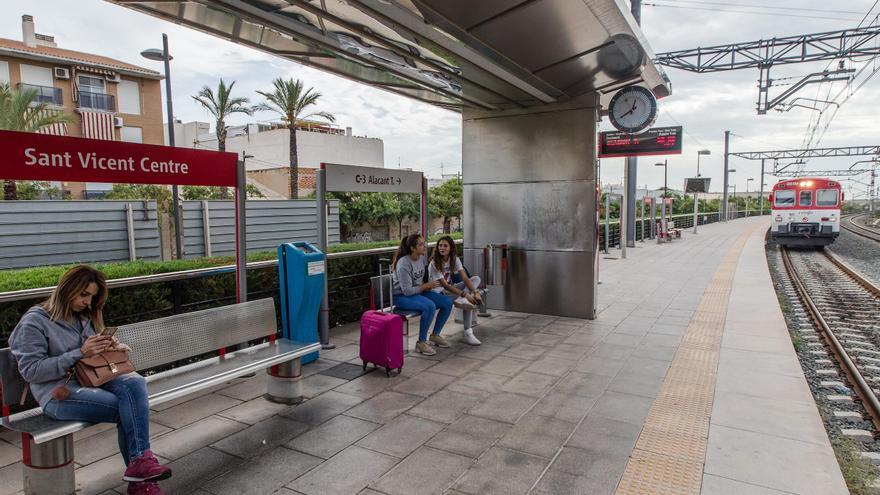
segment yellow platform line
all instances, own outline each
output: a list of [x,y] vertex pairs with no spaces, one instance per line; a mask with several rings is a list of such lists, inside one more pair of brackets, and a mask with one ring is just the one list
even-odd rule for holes
[[699,495],[708,440],[709,421],[711,416],[720,350],[728,303],[734,275],[741,252],[752,231],[742,234],[729,249],[714,274],[686,331],[649,413],[616,491],[615,495]]

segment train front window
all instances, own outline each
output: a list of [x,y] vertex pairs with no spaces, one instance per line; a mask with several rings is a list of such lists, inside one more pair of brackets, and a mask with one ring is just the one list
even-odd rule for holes
[[774,205],[777,207],[791,207],[795,206],[795,190],[777,190],[774,195]]
[[836,206],[838,203],[838,191],[834,189],[823,189],[817,191],[816,200],[817,206]]
[[812,206],[812,191],[805,190],[800,192],[799,199],[799,206]]

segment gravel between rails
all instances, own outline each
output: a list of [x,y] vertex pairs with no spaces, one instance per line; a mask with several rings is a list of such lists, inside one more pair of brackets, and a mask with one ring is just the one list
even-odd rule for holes
[[828,247],[833,253],[838,255],[853,268],[875,284],[880,284],[880,243],[863,237],[849,231],[841,229],[839,237]]

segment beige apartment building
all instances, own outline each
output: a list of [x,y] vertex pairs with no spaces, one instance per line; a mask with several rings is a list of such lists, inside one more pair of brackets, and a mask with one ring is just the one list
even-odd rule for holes
[[[161,90],[161,73],[99,55],[58,48],[54,37],[36,33],[33,17],[25,14],[22,18],[22,41],[0,38],[0,84],[8,84],[12,89],[28,88],[37,90],[37,101],[48,103],[51,110],[73,116],[74,122],[42,130],[44,133],[88,138],[162,145],[164,141]],[[73,199],[100,197],[113,185],[107,184],[70,182],[60,184],[62,190]]]

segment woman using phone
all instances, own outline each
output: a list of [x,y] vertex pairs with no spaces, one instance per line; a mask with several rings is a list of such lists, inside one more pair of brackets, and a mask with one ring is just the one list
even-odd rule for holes
[[[419,234],[413,234],[403,238],[392,263],[392,289],[395,305],[402,309],[417,311],[421,312],[419,338],[414,350],[425,355],[437,354],[428,344],[429,339],[435,346],[443,348],[449,347],[448,342],[440,334],[445,323],[451,313],[452,305],[451,299],[432,290],[441,286],[438,280],[423,282],[427,270],[426,247],[424,239]],[[437,315],[434,329],[429,338],[428,333],[436,311]]]
[[[439,239],[432,255],[429,267],[429,280],[440,282],[440,286],[432,290],[436,292],[454,298],[454,304],[464,310],[464,341],[471,345],[480,345],[481,343],[474,335],[472,325],[473,311],[478,304],[482,302],[482,298],[477,288],[481,281],[477,275],[469,278],[457,254],[455,242],[450,236],[444,236]],[[461,282],[454,282],[457,277]]]
[[145,379],[137,373],[131,373],[114,379],[97,388],[82,387],[69,373],[74,364],[82,358],[93,356],[118,345],[113,337],[101,334],[104,330],[102,311],[108,292],[105,275],[100,271],[84,264],[69,269],[60,279],[54,291],[46,301],[28,310],[15,328],[9,340],[11,350],[18,363],[19,371],[46,415],[54,419],[82,421],[93,423],[116,423],[120,450],[127,467],[122,479],[129,482],[128,495],[160,495],[164,493],[156,482],[171,476],[171,469],[160,464],[150,450],[149,427],[149,408]]

